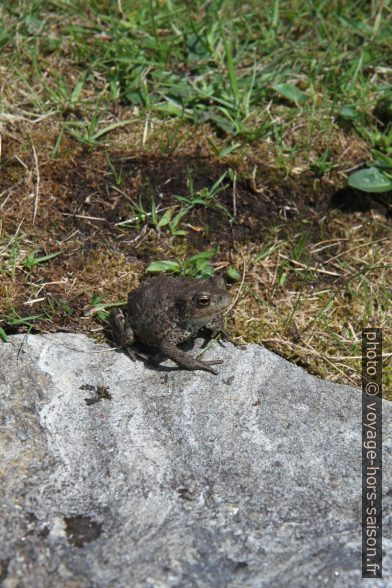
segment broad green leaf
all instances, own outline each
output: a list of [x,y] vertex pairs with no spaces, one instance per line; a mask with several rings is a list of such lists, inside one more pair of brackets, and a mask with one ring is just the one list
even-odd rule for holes
[[371,168],[365,169],[355,172],[349,176],[348,183],[350,187],[371,193],[383,193],[392,190],[392,180],[377,168],[372,166]]
[[289,83],[283,83],[281,84],[275,84],[272,86],[274,90],[289,100],[296,103],[302,103],[309,99],[309,96],[304,93],[300,90],[294,85]]

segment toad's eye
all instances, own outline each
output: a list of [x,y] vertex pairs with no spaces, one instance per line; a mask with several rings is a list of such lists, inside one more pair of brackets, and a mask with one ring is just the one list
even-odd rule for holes
[[210,305],[210,297],[206,295],[200,295],[197,299],[197,305],[201,308],[206,307]]

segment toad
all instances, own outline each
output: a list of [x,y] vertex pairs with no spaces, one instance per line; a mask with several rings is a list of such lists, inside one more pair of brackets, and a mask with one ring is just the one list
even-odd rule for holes
[[193,357],[178,348],[177,345],[196,336],[200,329],[207,328],[211,333],[211,338],[221,332],[227,339],[227,334],[223,326],[222,312],[230,305],[231,297],[226,290],[223,278],[217,275],[206,279],[189,280],[186,278],[163,275],[146,280],[138,289],[129,293],[127,306],[124,311],[113,308],[110,315],[110,323],[115,343],[119,347],[125,348],[131,359],[135,360],[135,352],[131,345],[136,341],[153,348],[182,367],[189,370],[203,370],[218,375],[211,366],[222,363],[222,360],[204,361]]

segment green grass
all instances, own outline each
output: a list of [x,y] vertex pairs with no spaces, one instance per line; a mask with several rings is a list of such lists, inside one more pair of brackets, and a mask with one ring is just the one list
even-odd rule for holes
[[[124,1],[62,2],[2,2],[0,38],[3,60],[18,70],[19,82],[31,101],[23,106],[32,117],[51,112],[60,113],[64,119],[61,133],[68,133],[82,143],[93,145],[101,141],[118,126],[131,124],[132,119],[107,122],[107,108],[118,103],[134,108],[134,115],[144,116],[148,113],[161,119],[174,118],[179,122],[208,123],[224,135],[246,144],[270,137],[277,149],[287,156],[293,149],[311,152],[314,136],[342,123],[351,126],[368,141],[373,149],[389,157],[391,138],[377,127],[374,109],[384,101],[392,102],[390,76],[392,23],[390,3],[349,2],[251,1],[244,4],[238,1],[184,2]],[[311,163],[320,175],[326,174],[336,165],[331,154],[323,152]],[[286,133],[299,119],[309,121],[296,146],[291,146]],[[170,149],[173,137],[163,149]],[[381,18],[378,6],[384,7]]]

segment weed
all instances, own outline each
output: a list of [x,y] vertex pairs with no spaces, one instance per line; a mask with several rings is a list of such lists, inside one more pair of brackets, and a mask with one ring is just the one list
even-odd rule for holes
[[21,262],[21,266],[27,270],[27,271],[31,272],[34,267],[40,264],[42,264],[54,258],[63,253],[64,252],[60,251],[45,255],[37,256],[38,251],[34,251],[27,255]]
[[220,203],[217,197],[219,193],[226,189],[226,185],[223,182],[229,172],[226,171],[218,178],[211,188],[205,187],[195,193],[192,176],[189,176],[188,181],[189,191],[189,195],[185,196],[181,195],[173,195],[173,197],[183,203],[188,205],[186,210],[189,211],[196,206],[212,207],[222,211],[230,220],[233,216],[224,205]]
[[109,296],[109,293],[105,293],[101,295],[97,292],[94,292],[90,300],[90,302],[84,314],[86,316],[92,316],[96,315],[101,321],[106,321],[109,315],[108,308],[126,305],[126,301],[122,301],[114,303],[103,303],[102,301]]
[[33,323],[38,320],[42,318],[42,315],[34,315],[22,317],[13,307],[9,313],[2,317],[2,321],[3,327],[1,327],[1,333],[0,335],[3,341],[7,342],[6,330],[14,330],[14,329],[22,326],[26,328],[30,331],[33,327]]
[[153,262],[148,266],[146,271],[153,273],[162,273],[167,272],[185,276],[191,278],[204,278],[212,276],[214,273],[214,269],[209,262],[217,253],[217,249],[213,249],[196,254],[184,260],[170,261],[157,261]]
[[171,207],[166,210],[159,219],[157,207],[154,202],[152,202],[151,215],[151,222],[158,232],[162,227],[166,227],[168,230],[170,235],[175,236],[184,236],[187,232],[179,227],[181,222],[188,212],[189,212],[190,208],[185,208],[181,207],[177,213],[175,207]]
[[310,169],[314,172],[317,177],[322,177],[329,174],[330,172],[338,167],[338,164],[334,162],[330,158],[330,154],[327,148],[322,154],[314,159],[310,165]]

